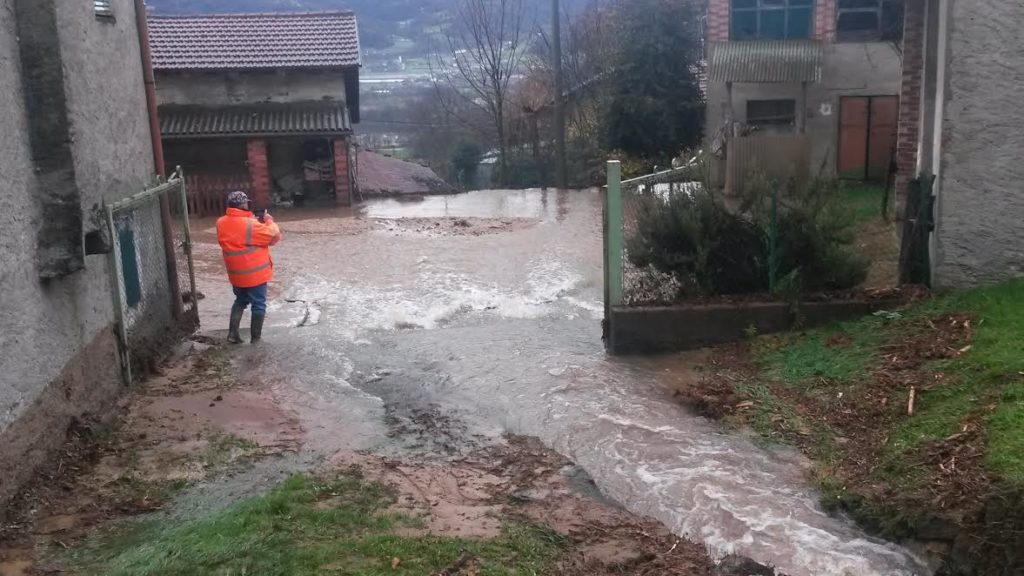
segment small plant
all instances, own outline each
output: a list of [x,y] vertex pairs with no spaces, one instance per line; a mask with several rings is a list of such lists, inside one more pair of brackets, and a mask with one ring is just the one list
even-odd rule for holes
[[753,325],[749,325],[748,327],[744,329],[744,336],[749,340],[753,340],[757,338],[759,334],[757,327]]
[[872,314],[876,317],[878,317],[888,321],[897,321],[903,319],[903,314],[895,311],[880,310]]

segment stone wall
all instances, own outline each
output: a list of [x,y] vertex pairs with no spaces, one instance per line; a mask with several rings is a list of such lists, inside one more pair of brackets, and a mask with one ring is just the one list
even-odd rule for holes
[[[90,2],[66,2],[62,0],[0,0],[0,77],[5,79],[5,90],[0,91],[0,199],[0,253],[3,257],[0,285],[4,306],[0,307],[0,489],[0,507],[63,442],[65,431],[76,422],[106,417],[120,387],[112,327],[113,315],[107,255],[84,255],[82,235],[101,226],[96,210],[105,199],[119,199],[145,188],[153,169],[132,0],[112,0],[116,20],[97,20]],[[56,224],[47,214],[56,206],[61,217],[77,223],[73,237],[64,230],[58,237],[78,252],[82,264],[49,274],[45,268],[47,235],[39,234]],[[47,205],[49,197],[69,188],[76,190],[74,203]],[[62,140],[68,153],[46,155],[45,143]],[[32,49],[62,56],[56,61],[42,58]],[[167,327],[158,313],[151,320],[155,328]]]
[[995,281],[1024,274],[1024,108],[1019,91],[1024,84],[1024,44],[1020,40],[1020,22],[1024,22],[1024,4],[1014,0],[989,0],[984,2],[935,2],[949,8],[945,52],[944,92],[941,159],[937,196],[933,275],[935,285],[946,289]]
[[280,71],[210,72],[174,72],[158,71],[157,82],[159,104],[222,106],[270,102],[279,103],[309,102],[327,100],[346,102],[346,86],[343,72],[337,71],[321,71],[284,70]]

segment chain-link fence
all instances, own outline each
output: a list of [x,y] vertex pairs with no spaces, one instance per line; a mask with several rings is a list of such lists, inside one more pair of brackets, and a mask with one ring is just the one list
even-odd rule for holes
[[121,367],[126,383],[132,383],[133,373],[153,367],[148,365],[161,356],[169,343],[180,334],[193,331],[198,325],[198,303],[192,259],[185,180],[179,170],[168,180],[138,194],[106,206],[108,233],[112,243],[112,290],[118,330]]
[[676,194],[688,194],[700,183],[693,182],[696,170],[693,166],[668,170],[637,178],[622,181],[620,163],[611,161],[608,166],[608,182],[605,211],[606,283],[606,301],[609,306],[632,306],[666,304],[676,300],[680,289],[679,283],[672,275],[656,270],[653,266],[639,267],[630,259],[629,248],[631,241],[636,235],[643,210],[656,210],[665,206],[667,199]]

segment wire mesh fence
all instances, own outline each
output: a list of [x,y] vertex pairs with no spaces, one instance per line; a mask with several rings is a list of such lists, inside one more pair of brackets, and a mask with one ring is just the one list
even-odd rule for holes
[[[131,383],[133,376],[133,367],[146,367],[180,332],[190,332],[198,326],[198,304],[192,259],[185,180],[179,171],[167,181],[126,199],[107,205],[106,210],[108,232],[112,245],[112,292],[117,320],[122,373],[126,382]],[[176,217],[172,216],[172,206],[177,206]]]
[[615,306],[634,306],[666,304],[676,300],[680,290],[679,282],[671,275],[657,270],[652,266],[638,266],[631,257],[629,247],[638,232],[644,210],[659,210],[673,195],[690,193],[700,183],[694,182],[694,170],[690,167],[669,170],[621,182],[619,164],[614,162],[609,164],[609,178],[607,194],[605,231],[607,256],[606,281],[612,286],[606,293],[606,301]]

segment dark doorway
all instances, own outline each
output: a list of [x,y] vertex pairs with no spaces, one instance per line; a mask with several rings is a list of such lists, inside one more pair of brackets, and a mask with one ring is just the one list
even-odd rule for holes
[[838,173],[841,178],[862,181],[884,182],[888,173],[897,138],[898,114],[898,96],[870,96],[868,97],[843,97],[840,101],[840,112]]

